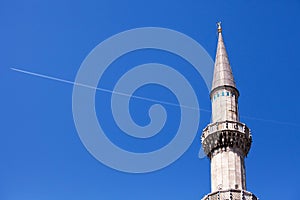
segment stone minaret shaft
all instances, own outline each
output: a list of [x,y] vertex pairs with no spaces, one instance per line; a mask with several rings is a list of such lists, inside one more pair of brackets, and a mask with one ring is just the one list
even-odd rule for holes
[[[203,130],[202,139],[202,145],[206,155],[210,158],[211,164],[211,193],[202,199],[207,199],[214,198],[214,195],[220,195],[220,191],[229,196],[236,193],[241,196],[233,200],[243,199],[241,195],[248,195],[252,199],[257,199],[252,193],[246,192],[246,183],[244,159],[247,155],[251,145],[252,139],[249,129],[245,124],[239,122],[238,101],[239,93],[236,87],[223,39],[221,25],[222,24],[218,23],[218,40],[214,71],[213,81],[210,96],[212,104],[212,114],[211,123]],[[227,199],[228,198],[219,198],[216,199]]]

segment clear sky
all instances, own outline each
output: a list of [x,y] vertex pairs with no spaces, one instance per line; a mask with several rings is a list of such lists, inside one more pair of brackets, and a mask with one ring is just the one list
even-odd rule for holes
[[[176,56],[163,52],[147,50],[135,52],[114,62],[111,70],[116,70],[123,66],[128,70],[137,64],[156,62],[172,65],[190,79],[196,92],[202,110],[197,135],[189,149],[175,162],[161,170],[144,174],[134,174],[117,171],[102,164],[89,153],[81,142],[74,124],[72,112],[72,85],[21,73],[11,70],[16,68],[67,80],[74,81],[78,70],[84,59],[94,47],[112,35],[129,29],[141,27],[164,27],[184,33],[202,45],[213,59],[215,55],[217,38],[215,22],[222,21],[224,38],[237,86],[240,92],[239,105],[241,120],[251,128],[253,136],[253,144],[246,161],[247,189],[255,194],[261,199],[297,199],[300,175],[299,142],[300,138],[299,73],[300,2],[296,0],[284,1],[201,1],[165,1],[155,0],[149,1],[127,0],[74,1],[58,0],[46,1],[24,1],[4,0],[0,2],[0,88],[1,94],[0,191],[0,200],[63,200],[67,199],[78,200],[118,200],[122,199],[139,200],[167,199],[178,200],[193,200],[200,199],[210,191],[209,162],[208,158],[198,159],[201,131],[210,122],[210,107],[209,92],[200,76]],[[170,117],[159,139],[147,142],[126,136],[116,127],[111,115],[109,98],[111,94],[97,91],[96,98],[96,107],[97,115],[112,141],[119,146],[134,152],[147,152],[161,147],[174,137],[180,113],[178,107],[165,105]],[[164,88],[154,85],[137,90],[135,95],[176,103],[177,99]],[[150,122],[146,110],[152,103],[137,99],[132,101],[130,111],[134,121],[142,126]],[[111,88],[123,71],[108,71],[103,80]]]

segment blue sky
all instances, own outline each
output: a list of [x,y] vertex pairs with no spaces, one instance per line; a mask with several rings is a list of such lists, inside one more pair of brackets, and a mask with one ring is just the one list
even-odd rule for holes
[[[201,112],[198,133],[191,146],[180,159],[164,169],[146,174],[133,174],[116,171],[104,165],[91,156],[80,141],[73,121],[72,110],[72,85],[15,72],[12,67],[73,81],[83,60],[96,45],[113,35],[129,29],[141,27],[164,27],[184,33],[200,43],[214,59],[217,39],[215,22],[223,21],[223,34],[229,57],[238,88],[240,92],[239,105],[241,120],[251,128],[253,136],[253,143],[246,162],[247,189],[262,199],[296,199],[300,176],[299,141],[300,137],[299,77],[300,69],[298,60],[300,27],[299,1],[189,1],[83,1],[13,1],[1,0],[0,5],[0,54],[0,88],[2,92],[1,105],[1,133],[0,152],[2,163],[0,167],[0,199],[8,200],[27,199],[49,200],[56,199],[99,199],[108,200],[131,199],[173,199],[198,199],[210,192],[209,159],[198,159],[201,131],[210,122],[210,112]],[[120,146],[136,152],[153,150],[162,146],[171,138],[178,124],[178,108],[170,106],[166,110],[171,113],[164,136],[154,142],[144,143],[112,134],[118,131],[111,120],[111,115],[107,109],[109,95],[96,92],[96,111],[106,129],[113,131],[107,136]],[[193,74],[189,78],[194,85],[202,109],[210,110],[209,92],[205,87],[203,80],[181,60],[164,52],[150,51],[136,52],[118,60],[112,68],[116,70],[118,65],[130,66],[136,63],[159,62],[174,65],[183,70],[181,74]],[[131,103],[132,118],[141,125],[149,123],[145,113],[150,103],[136,100]],[[162,87],[155,86],[135,92],[139,96],[147,95],[176,103],[175,97]],[[105,79],[108,84],[118,77],[119,70],[115,73],[111,71]],[[103,104],[98,103],[102,98],[106,99]]]

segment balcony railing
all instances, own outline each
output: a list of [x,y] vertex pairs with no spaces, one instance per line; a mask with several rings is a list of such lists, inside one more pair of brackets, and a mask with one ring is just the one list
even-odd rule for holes
[[202,138],[205,138],[210,134],[220,130],[233,130],[238,131],[245,134],[247,137],[250,133],[250,131],[248,127],[244,124],[240,122],[228,121],[223,121],[221,122],[216,122],[212,124],[209,124],[203,131]]
[[258,199],[255,195],[250,192],[242,190],[236,190],[230,189],[232,190],[223,190],[211,193],[203,197],[202,200],[258,200]]
[[242,156],[247,156],[251,146],[252,141],[252,137],[249,128],[244,124],[239,122],[229,121],[224,121],[218,122],[208,125],[203,131],[202,136],[202,146],[204,151],[209,158],[215,150],[226,150],[228,147],[238,149]]

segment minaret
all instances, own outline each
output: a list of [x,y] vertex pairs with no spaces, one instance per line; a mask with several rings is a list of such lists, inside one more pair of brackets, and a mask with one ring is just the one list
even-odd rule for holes
[[218,41],[215,61],[213,82],[210,97],[212,104],[212,114],[211,123],[203,130],[202,137],[202,144],[204,151],[210,160],[211,164],[211,193],[205,196],[202,200],[257,200],[256,196],[251,193],[246,191],[246,183],[244,159],[247,155],[250,149],[252,140],[251,134],[249,128],[244,124],[239,121],[238,102],[239,92],[236,87],[231,68],[229,62],[223,39],[221,24],[219,21],[218,26]]

